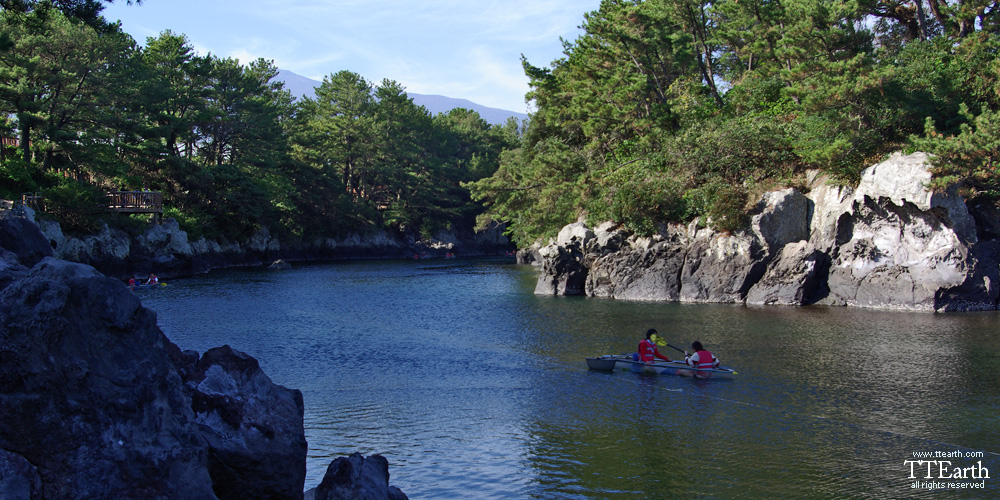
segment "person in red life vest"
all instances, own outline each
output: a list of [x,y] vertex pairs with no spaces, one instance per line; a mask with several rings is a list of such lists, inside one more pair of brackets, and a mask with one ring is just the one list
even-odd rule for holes
[[136,282],[135,276],[134,275],[130,277],[128,281],[128,285],[130,289],[135,289],[137,283]]
[[148,285],[153,285],[158,284],[158,278],[154,273],[150,273],[150,275],[146,283]]
[[646,338],[639,343],[638,349],[639,361],[646,363],[652,363],[657,358],[667,361],[672,361],[669,357],[665,356],[658,351],[656,344],[651,338],[657,331],[651,328],[646,332]]
[[685,351],[685,361],[688,365],[696,368],[707,369],[718,368],[720,361],[709,351],[705,349],[699,341],[694,341],[691,346],[695,352],[692,355]]

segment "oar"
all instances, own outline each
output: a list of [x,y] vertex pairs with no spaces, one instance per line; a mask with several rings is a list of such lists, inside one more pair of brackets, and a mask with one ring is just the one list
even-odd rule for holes
[[[722,370],[730,372],[735,375],[739,373],[735,370],[730,368],[726,368],[719,366],[721,367],[713,368],[715,369]],[[670,344],[666,344],[670,347],[680,352],[684,352],[687,353],[684,350]],[[695,369],[699,369],[701,368],[697,368]]]

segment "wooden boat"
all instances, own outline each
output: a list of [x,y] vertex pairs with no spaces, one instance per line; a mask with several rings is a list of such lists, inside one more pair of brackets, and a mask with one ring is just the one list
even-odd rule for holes
[[723,367],[708,369],[694,368],[681,361],[659,361],[652,363],[637,362],[633,354],[621,354],[586,358],[589,369],[601,371],[630,371],[640,373],[650,373],[691,377],[702,379],[731,379],[739,373],[731,368]]

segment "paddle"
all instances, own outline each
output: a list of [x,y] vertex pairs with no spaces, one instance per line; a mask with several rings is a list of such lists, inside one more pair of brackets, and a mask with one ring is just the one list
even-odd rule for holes
[[686,351],[670,344],[664,339],[656,334],[652,334],[651,338],[657,345],[662,346],[667,346],[672,348],[678,351],[686,354]]
[[[733,373],[734,375],[739,373],[736,370],[719,366],[720,367],[713,368],[715,369],[727,371]],[[682,349],[677,347],[670,344],[665,344],[668,346],[680,352],[685,352],[683,353],[688,354]]]
[[686,353],[686,351],[682,349],[677,347],[670,344],[665,344],[668,346],[680,352]]
[[[678,349],[671,345],[664,339],[656,334],[652,334],[649,339],[659,346],[669,346]],[[683,362],[678,360],[673,360],[670,362]],[[655,364],[655,359],[654,362]]]

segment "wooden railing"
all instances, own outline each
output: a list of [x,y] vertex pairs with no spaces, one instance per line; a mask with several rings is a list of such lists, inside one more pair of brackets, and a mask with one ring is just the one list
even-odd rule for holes
[[108,211],[119,213],[149,213],[154,214],[154,222],[159,223],[163,213],[163,198],[161,193],[149,191],[117,191],[107,193],[106,198],[106,205]]
[[20,203],[22,205],[30,207],[37,211],[44,211],[44,199],[40,192],[28,192],[26,193],[22,193]]

